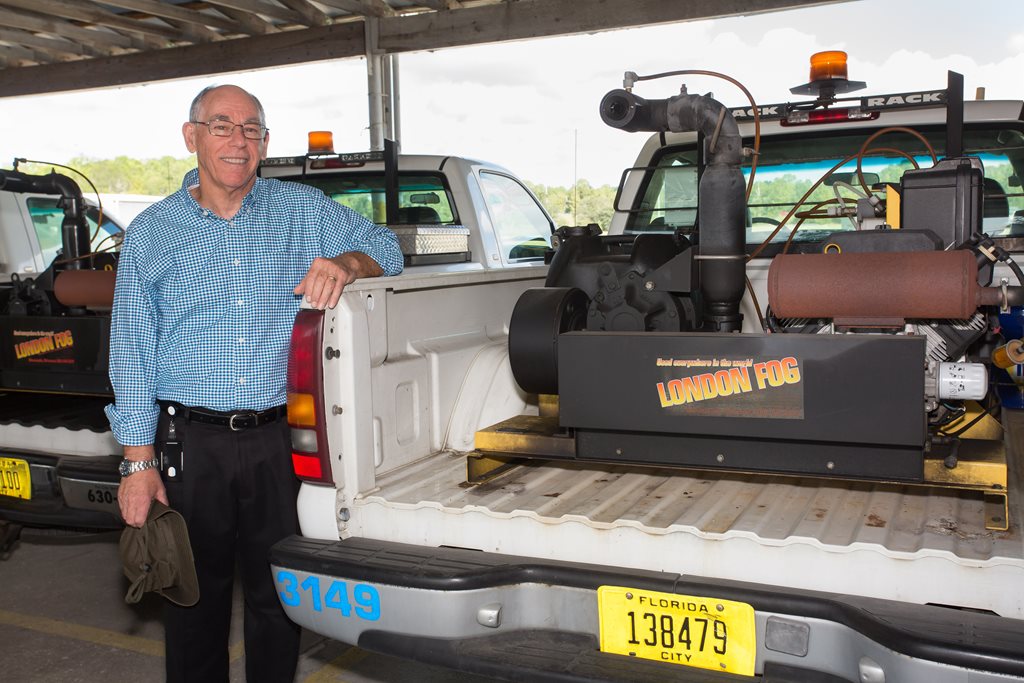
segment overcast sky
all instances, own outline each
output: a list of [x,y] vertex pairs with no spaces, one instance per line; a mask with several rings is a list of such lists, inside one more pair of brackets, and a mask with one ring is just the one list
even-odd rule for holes
[[[577,176],[597,185],[617,183],[623,168],[632,164],[646,134],[628,134],[603,126],[596,109],[605,92],[620,87],[624,70],[645,74],[681,69],[703,69],[723,72],[744,83],[760,103],[790,100],[789,88],[807,81],[810,53],[836,48],[849,52],[849,77],[869,83],[866,92],[881,93],[944,88],[948,68],[965,75],[965,98],[973,98],[976,87],[985,86],[988,99],[1024,99],[1024,2],[1013,0],[858,0],[846,3],[754,16],[404,55],[400,56],[402,152],[466,155],[500,163],[533,182],[569,186]],[[194,93],[210,83],[236,83],[258,95],[267,109],[271,156],[304,153],[307,130],[333,129],[336,151],[368,150],[365,60],[352,59],[61,95],[0,98],[0,168],[9,168],[14,156],[61,162],[82,154],[93,158],[187,156],[179,131]],[[728,105],[745,104],[741,93],[728,83],[702,76],[640,83],[634,92],[648,98],[670,97],[684,81],[692,93],[711,93]]]

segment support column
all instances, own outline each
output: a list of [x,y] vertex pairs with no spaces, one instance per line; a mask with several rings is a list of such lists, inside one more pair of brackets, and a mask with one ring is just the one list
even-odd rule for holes
[[366,48],[369,133],[370,151],[376,151],[383,150],[384,130],[383,79],[382,75],[384,56],[377,49],[379,26],[379,20],[374,17],[367,17],[364,22],[365,28],[365,42]]

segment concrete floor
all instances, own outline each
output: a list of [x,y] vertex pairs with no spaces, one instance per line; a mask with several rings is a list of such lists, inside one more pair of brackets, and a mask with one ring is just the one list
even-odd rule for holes
[[[120,532],[88,534],[62,531],[24,529],[18,543],[0,561],[0,649],[4,654],[0,679],[18,683],[52,682],[69,683],[133,683],[163,680],[163,631],[160,619],[162,598],[148,593],[136,606],[124,603],[127,581],[122,575],[117,545]],[[308,683],[342,682],[349,683],[486,683],[490,680],[375,654],[304,632],[296,682]],[[241,595],[236,593],[230,652],[232,682],[244,681],[244,657],[241,630]]]

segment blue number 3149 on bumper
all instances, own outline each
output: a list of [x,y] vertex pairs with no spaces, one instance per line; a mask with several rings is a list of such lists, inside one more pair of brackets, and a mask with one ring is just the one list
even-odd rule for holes
[[373,585],[362,583],[352,583],[340,580],[332,580],[325,587],[318,576],[312,575],[306,576],[301,582],[292,571],[278,570],[275,576],[280,598],[284,605],[297,608],[305,603],[315,612],[322,612],[326,610],[337,610],[343,618],[354,617],[370,621],[379,620],[381,613],[381,602],[378,590]]

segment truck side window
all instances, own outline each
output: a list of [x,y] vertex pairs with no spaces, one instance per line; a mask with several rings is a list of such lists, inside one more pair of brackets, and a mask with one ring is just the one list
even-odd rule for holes
[[685,231],[694,227],[697,218],[698,192],[698,173],[694,151],[681,152],[663,155],[657,162],[657,166],[649,169],[631,169],[630,173],[647,173],[640,203],[635,208],[617,207],[617,210],[630,210],[627,231],[632,232],[672,232],[681,228]]
[[27,197],[26,202],[33,227],[36,233],[44,264],[48,266],[52,262],[62,245],[61,232],[61,225],[64,215],[63,211],[57,207],[57,199],[46,197]]
[[553,226],[536,200],[525,187],[511,177],[483,170],[479,175],[488,210],[495,228],[504,259],[511,261],[542,258],[548,246]]

